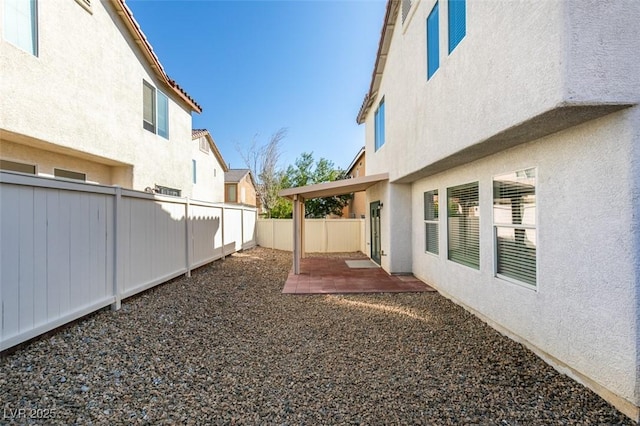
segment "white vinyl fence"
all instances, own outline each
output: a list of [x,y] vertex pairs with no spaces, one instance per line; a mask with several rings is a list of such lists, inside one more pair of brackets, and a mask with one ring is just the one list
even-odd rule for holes
[[106,306],[118,309],[122,299],[183,274],[189,276],[192,269],[235,252],[255,245],[256,209],[237,205],[209,203],[109,187],[2,172],[0,176],[0,350],[6,349]]
[[[305,252],[309,253],[318,252],[328,253],[347,252],[360,252],[367,253],[365,238],[365,219],[305,219],[304,229],[305,239]],[[258,219],[256,237],[258,246],[288,251],[293,251],[293,219]]]

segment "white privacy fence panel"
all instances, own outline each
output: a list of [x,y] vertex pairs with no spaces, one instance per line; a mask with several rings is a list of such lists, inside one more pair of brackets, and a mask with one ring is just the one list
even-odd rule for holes
[[226,208],[224,212],[224,220],[223,225],[225,245],[224,250],[227,252],[231,252],[241,250],[243,245],[242,230],[240,227],[232,225],[235,224],[242,223],[242,209],[234,209]]
[[192,228],[192,236],[191,240],[193,259],[193,266],[199,266],[219,258],[223,257],[222,238],[222,216],[223,208],[204,205],[191,205],[190,214],[190,224]]
[[[169,202],[143,198],[137,198],[123,194],[121,202],[122,212],[118,229],[118,245],[122,252],[119,269],[123,273],[120,278],[122,283],[123,297],[127,297],[152,286],[170,279],[187,271],[185,204]],[[127,194],[133,193],[127,190]]]
[[242,223],[243,237],[242,241],[243,245],[243,248],[247,248],[252,247],[256,245],[256,229],[257,211],[243,210],[242,219]]
[[[305,237],[305,251],[310,253],[317,252],[353,252],[360,251],[365,252],[364,231],[364,219],[305,219],[304,229]],[[257,232],[257,244],[264,247],[288,251],[292,251],[293,243],[293,223],[291,219],[260,219],[256,222]]]
[[192,269],[241,249],[254,246],[256,209],[242,206],[197,202],[184,199],[154,195],[115,188],[1,172],[0,180],[0,350],[6,349],[108,305],[119,307],[120,300],[184,273],[190,274]]

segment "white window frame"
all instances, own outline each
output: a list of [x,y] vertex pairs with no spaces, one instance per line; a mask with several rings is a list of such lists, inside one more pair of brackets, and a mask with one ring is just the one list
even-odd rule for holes
[[[435,256],[439,257],[440,253],[439,247],[440,237],[440,222],[439,224],[440,216],[439,212],[440,208],[440,204],[439,189],[434,189],[423,193],[423,217],[425,233],[424,235],[425,239],[425,253]],[[437,199],[438,201],[436,213],[436,218],[429,220],[425,218],[426,214],[426,204],[424,198],[428,193],[432,193],[433,196],[438,197]],[[427,245],[427,230],[429,224],[436,225],[436,231],[437,235],[436,242],[436,248],[437,252],[429,251]]]
[[[538,245],[538,227],[539,221],[538,214],[538,185],[539,181],[538,176],[538,166],[515,169],[512,173],[525,172],[531,169],[535,171],[535,213],[535,224],[508,224],[497,222],[494,205],[495,196],[493,186],[496,179],[509,173],[502,173],[492,176],[492,191],[491,195],[492,213],[493,243],[493,272],[495,277],[502,280],[536,292],[539,290],[538,279],[539,266]],[[498,228],[506,228],[530,230],[534,230],[536,237],[536,259],[535,263],[536,273],[536,278],[535,285],[503,274],[498,272]]]
[[[143,82],[143,128],[164,138],[169,140],[170,128],[169,124],[170,120],[170,113],[169,115],[170,104],[168,96],[163,92],[158,89],[152,84],[144,79]],[[144,118],[144,112],[145,100],[144,95],[145,87],[151,89],[153,121],[149,121]],[[166,135],[163,130],[159,128],[160,114],[160,102],[166,103]]]
[[[482,232],[481,214],[480,205],[481,185],[479,179],[461,184],[446,187],[446,199],[445,197],[447,208],[446,214],[447,230],[447,260],[475,271],[480,271],[482,264],[482,255],[481,250]],[[478,229],[478,249],[477,247],[478,254],[477,265],[466,262],[460,260],[452,259],[451,254],[451,236],[452,230],[451,226],[450,205],[450,197],[449,193],[451,189],[456,189],[470,186],[475,184],[477,188],[477,206],[474,207],[474,211],[477,211],[478,223],[477,227]],[[453,216],[456,217],[469,217],[467,216]]]

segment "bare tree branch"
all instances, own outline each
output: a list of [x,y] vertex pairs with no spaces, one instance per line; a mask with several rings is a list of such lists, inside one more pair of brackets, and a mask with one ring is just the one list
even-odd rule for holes
[[257,194],[264,208],[269,212],[275,205],[277,201],[281,178],[283,172],[279,168],[279,162],[281,154],[282,141],[287,136],[287,128],[281,128],[271,136],[269,142],[262,146],[258,145],[258,135],[255,134],[250,145],[244,152],[238,145],[236,148],[244,161],[247,168],[249,169],[256,180],[257,188]]

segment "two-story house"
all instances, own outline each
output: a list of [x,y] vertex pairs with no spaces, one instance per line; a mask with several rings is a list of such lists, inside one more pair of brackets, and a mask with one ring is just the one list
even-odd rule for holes
[[379,220],[370,253],[390,273],[411,272],[500,331],[521,342],[557,368],[585,384],[633,418],[639,419],[640,391],[640,115],[640,2],[633,0],[609,1],[539,1],[391,0],[388,4],[371,84],[357,120],[366,126],[367,175],[389,173],[389,180],[367,189],[367,201]]
[[203,200],[215,202],[224,202],[225,174],[229,169],[216,144],[209,131],[205,129],[194,129],[192,132],[192,138],[194,142],[192,145],[192,185],[193,183],[192,198],[198,200]]
[[89,1],[1,0],[0,5],[2,36],[0,47],[0,165],[2,169],[53,177],[79,180],[106,185],[117,185],[130,189],[190,197],[202,197],[193,184],[192,131],[192,112],[202,112],[198,103],[167,75],[124,0]]

